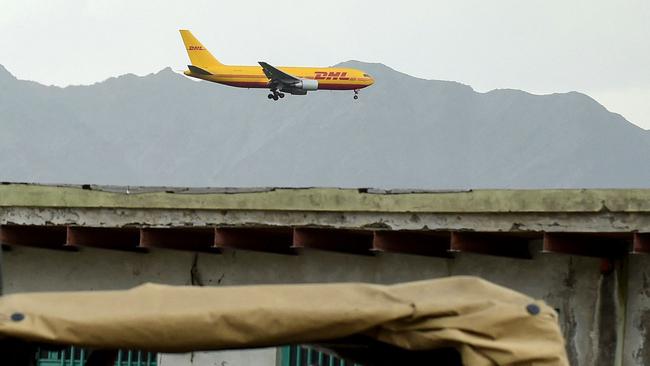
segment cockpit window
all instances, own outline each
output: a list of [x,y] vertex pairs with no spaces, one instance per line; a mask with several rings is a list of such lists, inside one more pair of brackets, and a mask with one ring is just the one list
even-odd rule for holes
[[366,77],[370,78],[371,76],[369,74],[365,74],[364,72],[363,76]]

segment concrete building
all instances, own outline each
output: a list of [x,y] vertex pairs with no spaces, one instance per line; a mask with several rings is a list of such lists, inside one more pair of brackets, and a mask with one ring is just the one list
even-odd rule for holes
[[[186,189],[0,184],[0,238],[5,248],[3,262],[4,292],[124,289],[146,282],[203,286],[350,281],[391,283],[456,275],[475,275],[546,301],[558,310],[572,365],[650,365],[650,261],[650,190],[490,190],[447,192],[326,189]],[[161,365],[275,365],[276,349],[254,351],[161,356]]]

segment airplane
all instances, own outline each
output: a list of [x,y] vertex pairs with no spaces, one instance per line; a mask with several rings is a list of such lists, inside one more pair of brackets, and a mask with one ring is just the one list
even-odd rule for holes
[[179,30],[191,62],[184,74],[191,77],[226,85],[245,88],[266,88],[270,90],[268,98],[276,101],[287,93],[294,95],[306,95],[308,91],[325,90],[354,90],[353,99],[358,99],[359,90],[373,84],[374,80],[370,75],[360,70],[351,68],[317,67],[275,67],[265,62],[258,62],[260,66],[234,66],[222,64],[195,38],[189,30]]

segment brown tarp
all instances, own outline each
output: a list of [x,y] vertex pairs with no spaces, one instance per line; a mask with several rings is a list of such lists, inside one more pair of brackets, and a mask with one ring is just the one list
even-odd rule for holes
[[142,349],[166,352],[244,348],[325,341],[356,335],[362,335],[409,350],[426,350],[452,346],[459,350],[464,365],[568,365],[562,337],[554,310],[542,302],[474,277],[452,277],[441,279],[385,286],[368,284],[270,285],[211,288],[179,287],[149,284],[125,291],[110,291],[14,294],[0,298],[0,335],[30,341],[104,348]]

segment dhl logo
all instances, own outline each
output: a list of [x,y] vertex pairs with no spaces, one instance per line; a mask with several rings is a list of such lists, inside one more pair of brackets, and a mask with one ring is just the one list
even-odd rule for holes
[[204,50],[204,47],[200,46],[192,46],[190,45],[188,49],[188,50],[192,51],[194,50],[198,51],[200,50]]
[[316,71],[315,74],[316,74],[315,79],[318,80],[351,80],[349,79],[351,78],[347,77],[347,72],[336,72]]

